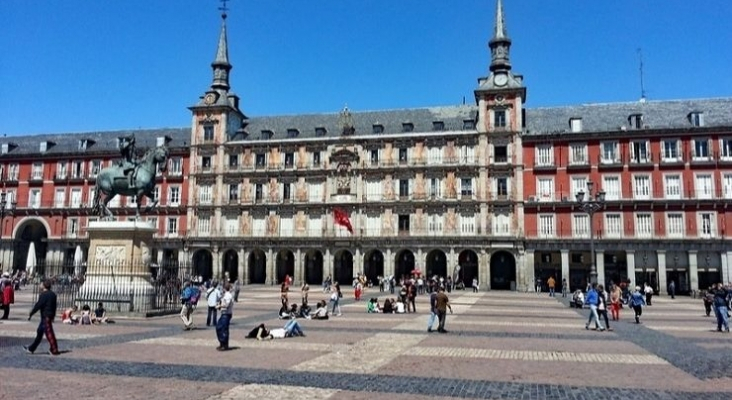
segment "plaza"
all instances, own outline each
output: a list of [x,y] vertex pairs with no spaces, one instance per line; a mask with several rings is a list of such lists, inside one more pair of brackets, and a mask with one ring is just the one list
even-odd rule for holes
[[[367,314],[365,302],[352,302],[352,294],[344,292],[343,316],[324,321],[299,320],[307,337],[261,342],[244,338],[259,322],[275,328],[285,324],[276,318],[279,301],[278,287],[251,285],[244,288],[235,307],[231,331],[232,351],[218,352],[214,329],[205,327],[205,305],[200,304],[193,317],[198,329],[184,332],[178,316],[143,319],[116,318],[116,324],[84,327],[55,324],[62,356],[42,355],[47,348],[45,340],[34,355],[25,354],[20,346],[32,341],[38,319],[25,321],[32,301],[29,287],[19,292],[9,320],[0,322],[0,399],[32,397],[40,399],[77,398],[128,399],[132,398],[261,399],[415,399],[419,398],[554,399],[614,398],[647,399],[727,398],[732,391],[730,337],[717,331],[713,319],[705,317],[700,299],[658,297],[644,311],[643,324],[635,325],[627,308],[621,310],[621,322],[611,323],[614,332],[585,331],[586,310],[578,312],[555,298],[532,292],[483,292],[453,291],[449,296],[455,313],[447,317],[448,334],[426,333],[429,310],[428,295],[418,296],[415,314]],[[395,297],[370,288],[363,297]],[[314,288],[309,295],[311,302],[329,297]]]

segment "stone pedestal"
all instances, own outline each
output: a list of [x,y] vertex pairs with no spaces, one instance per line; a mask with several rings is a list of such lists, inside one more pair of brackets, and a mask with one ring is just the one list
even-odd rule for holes
[[85,280],[79,291],[78,298],[80,303],[89,304],[93,310],[98,302],[103,302],[108,310],[112,310],[116,313],[133,314],[145,314],[157,306],[154,303],[154,291],[151,281],[150,267],[153,239],[157,229],[148,223],[139,221],[96,221],[89,224],[88,231],[90,242]]

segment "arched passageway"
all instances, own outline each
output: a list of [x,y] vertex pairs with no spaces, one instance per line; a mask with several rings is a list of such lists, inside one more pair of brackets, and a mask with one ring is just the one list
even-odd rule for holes
[[412,251],[405,249],[396,254],[395,259],[395,278],[398,283],[400,279],[406,279],[411,278],[412,272],[415,268],[415,257]]
[[516,263],[513,254],[507,251],[499,251],[492,254],[490,263],[491,287],[492,290],[508,290],[515,289],[516,275]]
[[213,276],[213,259],[212,255],[210,251],[206,249],[198,249],[193,255],[193,276],[200,276],[203,282],[210,280]]
[[353,270],[353,254],[347,250],[339,250],[334,256],[333,263],[334,261],[334,276],[333,278],[334,282],[338,282],[341,286],[343,288],[351,285],[354,277]]
[[239,266],[238,253],[234,250],[229,250],[224,253],[223,260],[223,264],[224,280],[228,277],[228,281],[232,283],[239,279],[238,272],[238,264]]
[[447,256],[442,250],[436,249],[427,254],[426,263],[426,275],[429,279],[436,275],[440,277],[446,278],[448,275],[447,260]]
[[383,277],[384,273],[384,257],[382,252],[378,250],[372,250],[365,255],[364,260],[364,274],[370,282],[374,285],[378,285],[379,277]]
[[260,249],[255,249],[250,253],[248,261],[248,269],[249,283],[254,284],[262,284],[266,283],[267,276],[266,265],[267,261],[267,257],[265,253]]
[[294,281],[295,258],[293,252],[289,250],[282,250],[277,254],[276,261],[276,274],[277,284],[280,284],[286,280],[284,279],[288,276]]
[[323,255],[320,251],[316,250],[312,250],[305,254],[305,281],[310,285],[321,285],[324,279],[323,274]]

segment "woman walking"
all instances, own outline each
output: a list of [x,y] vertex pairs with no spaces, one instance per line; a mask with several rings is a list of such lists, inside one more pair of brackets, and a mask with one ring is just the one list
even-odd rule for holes
[[610,326],[609,322],[607,308],[608,310],[608,293],[604,289],[603,285],[598,285],[598,290],[597,288],[599,300],[598,305],[598,315],[600,318],[604,318],[606,328],[609,332],[613,330]]
[[613,285],[610,296],[610,308],[613,321],[619,321],[619,316],[621,303],[622,291],[618,285]]
[[[333,307],[331,313],[333,315],[341,316],[341,309],[339,305],[340,298],[342,298],[342,295],[339,283],[335,282],[332,286],[331,292],[331,296],[330,300],[333,304]],[[336,315],[336,309],[339,310]]]

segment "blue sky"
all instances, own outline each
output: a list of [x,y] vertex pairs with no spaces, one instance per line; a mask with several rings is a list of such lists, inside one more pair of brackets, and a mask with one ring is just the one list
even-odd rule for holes
[[[241,109],[250,116],[337,112],[346,104],[354,111],[450,105],[474,101],[473,93],[478,77],[487,75],[489,62],[487,43],[492,35],[495,0],[318,0],[231,0],[228,21],[232,89],[241,97]],[[220,22],[217,0],[34,1],[2,0],[0,7],[0,133],[7,135],[189,126],[189,107],[209,86]],[[646,95],[651,100],[732,96],[732,31],[729,27],[732,0],[643,0],[504,0],[508,33],[513,41],[511,58],[515,73],[523,73],[528,91],[528,107],[639,100],[640,95],[638,47],[643,49]]]

